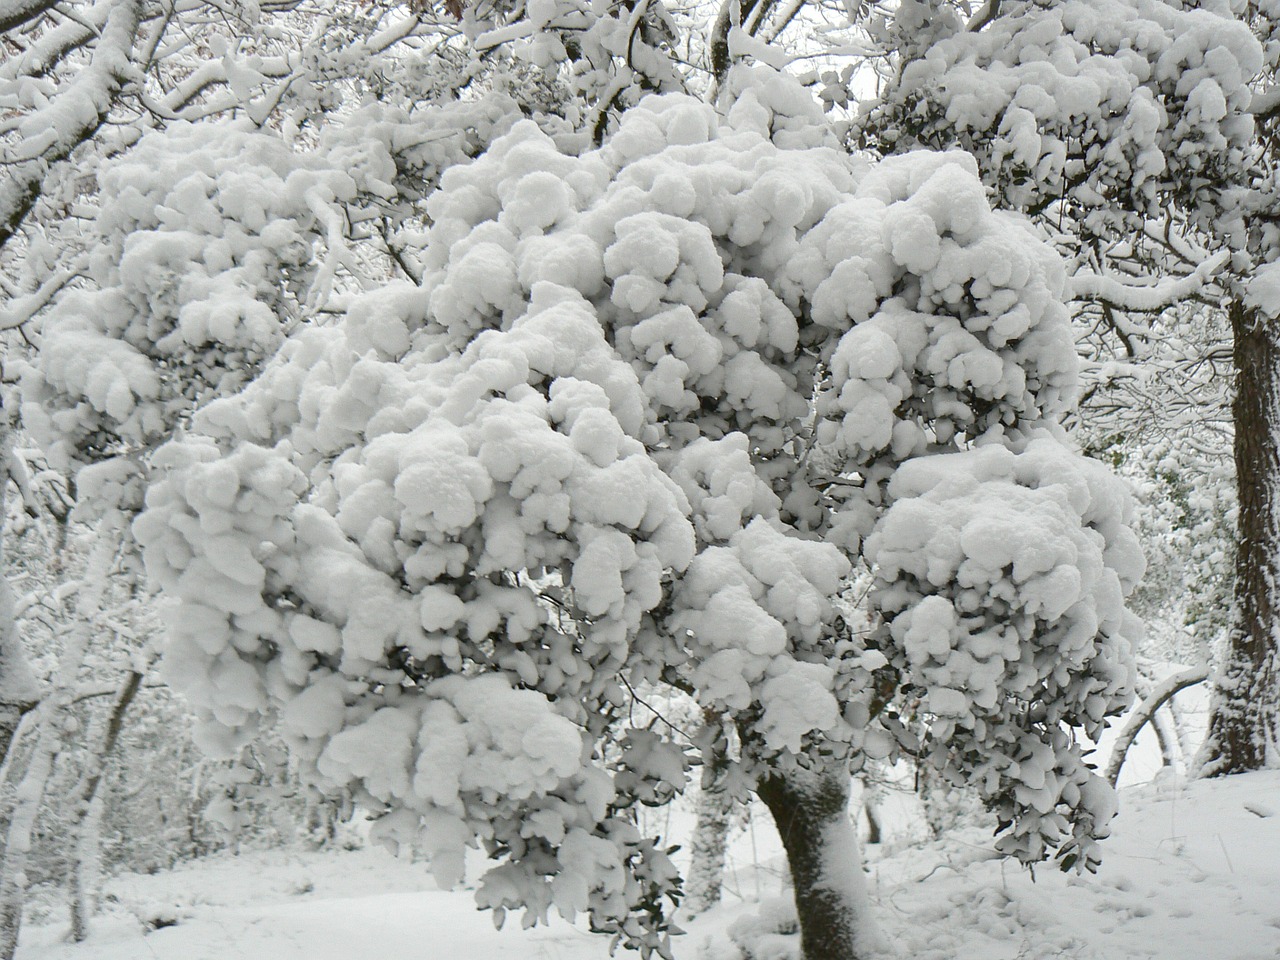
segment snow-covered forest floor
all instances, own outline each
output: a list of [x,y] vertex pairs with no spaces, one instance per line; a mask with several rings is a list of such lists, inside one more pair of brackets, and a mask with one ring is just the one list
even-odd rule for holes
[[[869,879],[878,918],[897,956],[914,960],[1134,960],[1270,960],[1280,956],[1280,906],[1273,877],[1280,858],[1280,771],[1187,783],[1171,777],[1121,791],[1121,809],[1098,876],[1080,878],[1043,867],[1033,877],[1013,864],[989,859],[987,838],[976,828],[956,830],[937,843],[914,844],[899,840],[868,847]],[[105,910],[89,943],[64,945],[62,923],[26,927],[17,960],[442,960],[499,960],[503,959],[600,960],[608,956],[608,941],[563,922],[525,933],[516,921],[495,932],[489,914],[475,911],[469,890],[439,891],[423,867],[375,849],[327,852],[257,852],[194,863],[167,874],[121,876],[108,883]],[[759,810],[750,829],[736,831],[723,904],[690,923],[675,947],[679,960],[726,960],[740,956],[727,933],[729,926],[781,892],[782,860],[768,815]],[[756,960],[773,960],[783,942],[758,941]],[[147,932],[143,921],[169,924]]]

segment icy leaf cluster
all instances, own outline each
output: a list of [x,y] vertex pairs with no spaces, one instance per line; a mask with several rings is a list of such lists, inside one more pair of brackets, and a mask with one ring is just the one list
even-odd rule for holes
[[[321,787],[348,789],[381,815],[382,835],[426,849],[441,880],[457,879],[465,846],[480,841],[496,862],[479,883],[480,903],[539,923],[553,906],[646,949],[666,950],[663,900],[679,890],[667,853],[635,829],[632,805],[667,802],[689,779],[687,747],[672,728],[631,728],[625,715],[637,684],[671,684],[738,723],[748,772],[892,750],[892,732],[881,724],[884,679],[929,666],[907,658],[914,639],[873,643],[841,632],[834,602],[888,502],[887,525],[916,504],[945,526],[954,504],[921,479],[893,486],[900,468],[981,442],[991,451],[960,455],[982,505],[1021,484],[1030,492],[1010,506],[1067,540],[1047,547],[1049,582],[1085,570],[1078,606],[1012,593],[1039,650],[1035,682],[1064,696],[1064,707],[1042,727],[1095,721],[1123,698],[1122,582],[1090,550],[1097,535],[1123,545],[1122,516],[1103,480],[1050,438],[1026,445],[1069,407],[1075,358],[1061,302],[1062,272],[1020,223],[991,212],[971,162],[959,155],[909,155],[868,169],[828,143],[821,109],[803,89],[770,70],[735,69],[724,114],[681,94],[645,99],[597,150],[575,154],[531,122],[520,122],[469,164],[449,167],[429,200],[422,284],[390,283],[352,299],[340,321],[295,332],[252,385],[199,411],[192,435],[155,455],[168,480],[153,487],[135,529],[152,576],[176,600],[167,672],[201,712],[205,744],[229,753],[275,720]],[[960,718],[1014,709],[1019,673],[930,704],[947,742],[1009,743],[1005,726],[963,727]],[[1060,497],[1007,466],[1054,459],[1084,479]],[[1050,818],[1028,819],[1032,797],[1010,806],[1025,832],[1055,843]],[[1090,780],[1078,819],[1085,834],[1102,830]],[[895,616],[917,605],[905,592]]]
[[1123,603],[1142,575],[1144,562],[1131,526],[1132,505],[1126,488],[1100,464],[1071,454],[1052,438],[1032,439],[1020,453],[998,446],[905,462],[888,485],[893,502],[866,546],[878,580],[873,595],[891,661],[920,696],[920,709],[934,716],[926,746],[944,774],[956,782],[974,782],[1010,829],[997,847],[1032,863],[1056,848],[1066,864],[1096,864],[1095,837],[1103,836],[1116,807],[1112,793],[1087,763],[1068,730],[1079,727],[1096,741],[1107,717],[1127,706],[1134,682],[1130,641],[1141,627]]
[[956,22],[953,35],[935,41],[903,67],[900,79],[885,100],[873,103],[861,122],[867,138],[890,150],[960,145],[980,157],[984,177],[1006,206],[1034,212],[1059,199],[1068,199],[1093,236],[1112,236],[1124,211],[1154,216],[1171,195],[1188,210],[1213,215],[1219,187],[1235,182],[1247,165],[1254,126],[1248,82],[1262,67],[1262,51],[1244,21],[1159,0],[1071,0],[1050,6],[1032,4],[1001,17],[979,32],[966,32]]

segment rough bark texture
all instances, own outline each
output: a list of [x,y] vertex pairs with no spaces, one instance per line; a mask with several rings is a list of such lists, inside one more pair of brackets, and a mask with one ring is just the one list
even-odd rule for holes
[[1228,639],[1228,651],[1217,680],[1209,731],[1202,757],[1202,775],[1215,776],[1261,769],[1274,754],[1280,711],[1277,663],[1277,616],[1280,612],[1280,431],[1280,345],[1277,341],[1277,325],[1238,301],[1230,307],[1237,372],[1236,394],[1233,403],[1234,447],[1239,505],[1233,622]]
[[792,877],[804,960],[858,960],[866,955],[863,945],[874,941],[868,918],[856,837],[848,815],[849,779],[847,772],[840,770],[822,774],[802,773],[771,776],[757,784],[757,793],[770,811],[780,832]]
[[722,788],[712,787],[700,791],[697,806],[697,821],[690,845],[691,865],[685,886],[686,894],[684,905],[689,916],[695,916],[711,908],[720,900],[729,826],[733,805],[732,797]]

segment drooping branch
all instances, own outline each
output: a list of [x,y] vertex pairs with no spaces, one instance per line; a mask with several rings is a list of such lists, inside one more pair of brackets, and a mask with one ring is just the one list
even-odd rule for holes
[[1180,691],[1207,680],[1210,672],[1207,665],[1173,674],[1154,686],[1146,698],[1134,709],[1121,729],[1106,769],[1106,775],[1111,785],[1115,785],[1129,749],[1143,727],[1152,720],[1159,709]]

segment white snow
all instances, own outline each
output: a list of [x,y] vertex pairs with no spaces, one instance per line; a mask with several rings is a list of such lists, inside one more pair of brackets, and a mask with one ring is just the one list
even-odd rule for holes
[[[870,845],[866,883],[888,950],[880,957],[916,960],[1019,960],[1067,957],[1091,960],[1274,960],[1280,941],[1280,907],[1275,898],[1275,864],[1280,861],[1280,817],[1256,813],[1275,809],[1280,771],[1186,784],[1170,776],[1121,791],[1121,810],[1096,877],[1039,869],[1034,880],[1015,864],[990,857],[988,831],[969,827],[925,846]],[[257,852],[193,863],[167,874],[122,876],[107,882],[105,909],[90,940],[78,946],[64,943],[65,924],[26,926],[16,960],[317,960],[457,958],[470,960],[606,960],[609,941],[562,921],[524,932],[514,922],[497,932],[489,915],[475,911],[471,890],[436,890],[423,865],[371,849],[352,852]],[[732,836],[723,903],[687,925],[688,935],[675,939],[676,960],[741,960],[727,928],[765,949],[758,954],[795,960],[796,935],[760,933],[785,923],[788,911],[779,879],[780,847],[767,816],[755,808],[751,830]],[[165,917],[177,923],[146,934],[139,920]],[[676,824],[689,830],[693,821],[686,810]]]

